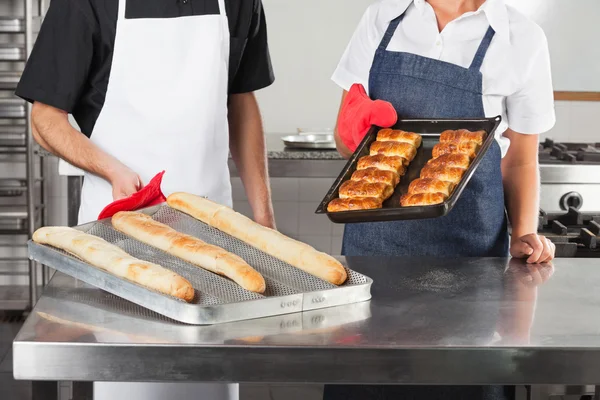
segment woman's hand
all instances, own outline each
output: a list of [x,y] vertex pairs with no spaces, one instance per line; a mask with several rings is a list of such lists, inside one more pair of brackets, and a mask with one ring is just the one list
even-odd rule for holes
[[554,259],[556,247],[551,241],[544,236],[536,233],[532,233],[518,238],[511,238],[510,253],[514,258],[527,258],[527,263],[533,264],[546,263]]

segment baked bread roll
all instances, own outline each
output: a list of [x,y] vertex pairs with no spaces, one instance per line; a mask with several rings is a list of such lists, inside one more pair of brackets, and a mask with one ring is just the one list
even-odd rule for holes
[[451,167],[464,169],[468,169],[470,163],[470,159],[467,155],[463,154],[444,154],[444,155],[429,160],[426,164],[435,167],[440,166],[447,167]]
[[275,230],[264,227],[244,216],[227,207],[198,196],[186,193],[173,193],[167,199],[168,205],[255,247],[260,250],[291,265],[317,277],[336,285],[344,283],[347,278],[346,270],[339,261],[327,254],[318,251],[306,244],[290,238]]
[[367,168],[367,169],[355,171],[351,177],[351,181],[356,181],[372,183],[384,183],[393,187],[397,186],[400,180],[400,178],[398,174],[392,171],[382,170],[375,168]]
[[413,195],[409,194],[402,195],[400,202],[402,207],[421,206],[433,205],[442,203],[446,199],[446,195],[442,193],[422,193]]
[[99,237],[88,234],[72,228],[64,227],[43,227],[34,232],[33,242],[52,246],[64,250],[90,264],[115,275],[153,290],[190,302],[194,297],[194,289],[188,281],[174,272],[156,264],[134,258],[116,245],[111,244]]
[[332,212],[336,212],[358,210],[377,209],[382,207],[382,202],[381,198],[352,198],[342,199],[338,198],[331,201],[328,205],[327,211]]
[[157,248],[199,267],[220,275],[225,276],[247,290],[258,293],[264,293],[266,286],[263,276],[249,265],[240,257],[221,248],[207,243],[195,237],[177,231],[166,225],[154,220],[148,215],[137,212],[119,212],[112,217],[112,224],[115,229],[144,243]]
[[410,183],[408,190],[408,194],[433,193],[442,193],[447,196],[449,196],[454,188],[454,183],[433,179],[416,179]]
[[370,151],[370,155],[374,155],[381,154],[387,156],[398,156],[403,158],[407,160],[407,164],[411,162],[414,158],[416,156],[417,150],[415,146],[409,143],[389,141],[385,142],[376,141],[371,144]]
[[486,131],[477,131],[473,132],[465,129],[459,130],[449,130],[442,132],[440,138],[440,142],[444,143],[447,142],[457,143],[468,142],[474,142],[478,144],[478,145],[482,145],[486,135]]
[[437,166],[426,165],[421,171],[420,178],[426,178],[435,179],[443,181],[450,182],[456,185],[460,182],[465,171],[464,169],[448,167],[441,166]]
[[369,168],[376,168],[382,170],[386,170],[394,172],[401,176],[405,174],[406,170],[406,166],[407,160],[401,157],[395,156],[389,157],[382,155],[371,155],[360,158],[357,164],[357,170],[361,170]]
[[388,199],[393,193],[393,187],[384,183],[372,183],[348,180],[341,185],[339,189],[339,197],[343,199],[348,198],[360,198],[369,197],[380,198],[384,200]]
[[378,132],[376,140],[381,142],[390,141],[410,143],[416,148],[420,147],[422,140],[421,135],[415,133],[398,130],[387,129],[383,129]]
[[436,158],[446,154],[465,154],[471,159],[475,158],[478,150],[480,146],[474,142],[463,142],[457,143],[447,142],[445,143],[439,143],[434,146],[432,152],[433,157]]

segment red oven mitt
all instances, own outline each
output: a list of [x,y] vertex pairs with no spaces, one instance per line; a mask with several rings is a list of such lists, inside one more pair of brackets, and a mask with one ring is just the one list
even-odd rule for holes
[[384,128],[392,127],[397,121],[398,117],[392,104],[388,102],[380,100],[371,100],[368,96],[364,88],[361,84],[353,84],[344,100],[338,120],[338,133],[344,144],[353,152],[354,152],[373,124],[374,125]]
[[163,176],[166,171],[163,171],[158,174],[143,188],[129,197],[115,201],[104,208],[98,218],[98,220],[112,217],[115,214],[120,211],[133,211],[159,204],[166,201],[166,198],[160,188]]

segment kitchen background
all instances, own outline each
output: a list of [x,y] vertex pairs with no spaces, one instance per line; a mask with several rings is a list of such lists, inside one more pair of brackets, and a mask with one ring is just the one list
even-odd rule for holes
[[[270,47],[276,78],[275,85],[258,93],[267,134],[295,133],[297,128],[327,129],[334,126],[342,91],[329,79],[362,14],[372,0],[306,0],[299,2],[288,0],[263,0],[268,22]],[[507,2],[527,13],[544,27],[550,44],[555,87],[557,91],[600,91],[600,47],[596,43],[600,36],[600,27],[596,23],[600,10],[600,3],[596,0],[577,0],[566,2],[559,0],[511,0]],[[343,226],[331,224],[326,216],[313,214],[317,205],[332,183],[333,178],[272,178],[273,199],[278,227],[283,233],[308,243],[320,250],[335,254],[340,254]],[[600,112],[600,101],[556,101],[557,124],[554,129],[543,136],[559,141],[600,142],[600,137],[595,122]],[[59,225],[67,224],[67,180],[57,174],[57,160],[49,157],[47,166],[48,176],[47,223]],[[23,237],[3,237],[0,246],[0,257],[25,257],[25,249],[11,246],[23,242]],[[10,156],[0,159],[0,178],[8,178],[24,173],[24,165]],[[239,178],[232,178],[235,209],[245,214],[251,213]],[[22,1],[0,0],[0,15],[22,15]],[[0,276],[0,285],[28,285],[28,276]],[[0,263],[0,270],[27,271],[27,263]],[[21,40],[13,35],[0,34],[3,43]],[[15,202],[14,198],[0,198],[0,204]]]

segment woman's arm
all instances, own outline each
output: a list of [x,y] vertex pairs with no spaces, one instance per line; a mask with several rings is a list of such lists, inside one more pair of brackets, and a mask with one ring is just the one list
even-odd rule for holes
[[537,234],[538,225],[540,180],[538,158],[539,135],[521,134],[509,129],[504,134],[511,142],[509,149],[501,164],[506,205],[512,229],[511,244],[511,256],[516,257],[528,257],[527,262],[532,263],[547,262],[554,258],[555,246],[543,236]]

